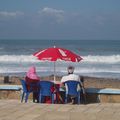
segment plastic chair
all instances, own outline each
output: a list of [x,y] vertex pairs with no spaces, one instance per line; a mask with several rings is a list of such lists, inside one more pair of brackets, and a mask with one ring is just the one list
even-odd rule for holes
[[75,96],[77,99],[77,103],[80,104],[80,90],[77,90],[79,84],[80,87],[80,82],[72,80],[64,82],[66,88],[65,95],[65,103],[69,102],[68,101],[68,96],[70,95],[71,96]]
[[21,80],[20,79],[23,90],[23,93],[21,98],[21,102],[23,102],[24,97],[25,98],[25,102],[27,102],[28,98],[30,93],[37,92],[39,91],[35,91],[34,92],[33,87],[36,85],[31,83],[30,85],[30,89],[28,91],[27,87],[26,82],[25,80]]
[[54,103],[54,93],[51,89],[54,85],[54,83],[49,81],[40,81],[40,85],[39,83],[40,87],[39,98],[39,102],[42,103],[43,101],[42,102],[42,97],[48,97],[46,96],[50,97],[51,101],[52,99],[52,103]]

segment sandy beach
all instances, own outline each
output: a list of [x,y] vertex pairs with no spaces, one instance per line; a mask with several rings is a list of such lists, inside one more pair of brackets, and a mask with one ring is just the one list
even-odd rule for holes
[[[120,89],[120,79],[108,78],[99,78],[95,77],[83,76],[84,80],[84,87],[87,88],[116,88]],[[20,83],[20,79],[24,79],[24,77],[14,76],[0,76],[0,84],[9,84],[18,85],[22,84]],[[54,79],[53,76],[54,75],[49,75],[51,76],[40,77],[41,80],[48,80],[52,81]],[[60,81],[62,76],[56,76],[56,81]]]
[[0,100],[0,109],[1,107],[0,114],[0,119],[3,120],[119,120],[120,118],[120,105],[119,103],[115,103],[97,104],[77,105],[70,105],[52,104],[37,104],[30,102],[26,104],[22,103],[21,103],[17,100]]
[[[113,88],[120,89],[120,79],[108,78],[102,78],[92,77],[86,76],[82,76],[84,80],[84,87],[87,88]],[[14,76],[0,76],[0,84],[4,84],[15,85],[21,85],[20,80],[23,79],[24,79],[24,77]],[[41,75],[40,80],[46,80],[53,81],[54,77],[53,75],[49,75],[51,76],[46,76],[42,77]],[[63,76],[56,76],[56,82],[60,82],[60,81],[62,77]]]

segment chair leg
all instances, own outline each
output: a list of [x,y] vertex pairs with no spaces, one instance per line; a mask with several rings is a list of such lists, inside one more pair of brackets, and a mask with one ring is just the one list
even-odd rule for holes
[[67,105],[68,100],[67,102],[68,96],[66,93],[65,98],[65,102]]
[[23,92],[21,99],[21,104],[23,101],[25,93]]
[[42,97],[40,93],[39,96],[39,103],[42,103]]
[[52,104],[54,104],[54,95],[53,93],[51,99],[52,97]]
[[80,104],[80,94],[78,97],[78,104]]
[[27,102],[29,94],[30,93],[26,93],[25,102]]
[[33,102],[36,102],[36,99],[38,101],[37,93],[35,92],[33,92]]

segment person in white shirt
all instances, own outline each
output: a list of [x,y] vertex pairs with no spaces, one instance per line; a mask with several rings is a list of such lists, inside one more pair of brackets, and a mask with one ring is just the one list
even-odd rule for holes
[[[81,82],[80,83],[80,86],[78,86],[78,90],[81,90],[79,89],[83,88],[83,84],[80,79],[80,76],[75,74],[74,73],[74,67],[73,66],[69,66],[67,69],[68,71],[68,75],[62,77],[61,82],[61,87],[64,88],[65,88],[64,83],[64,82],[72,80],[77,81]],[[74,103],[74,100],[71,98],[75,98],[73,97],[70,98],[72,99],[72,103]]]
[[68,75],[62,77],[61,82],[62,83],[63,83],[70,80],[79,81],[80,83],[80,79],[79,75],[74,74],[74,67],[73,66],[69,66],[67,69],[68,71]]

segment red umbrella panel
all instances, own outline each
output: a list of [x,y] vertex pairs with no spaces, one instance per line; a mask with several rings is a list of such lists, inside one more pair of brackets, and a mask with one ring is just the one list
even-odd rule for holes
[[69,61],[74,62],[78,62],[82,60],[82,59],[83,58],[69,50],[63,48],[53,47],[52,48],[48,48],[37,52],[32,55],[36,56],[39,60],[48,61],[54,61],[54,81],[55,79],[55,61],[60,60]]
[[78,55],[74,53],[69,50],[63,48],[59,48],[53,47],[54,48],[50,48],[39,51],[33,54],[35,56],[40,60],[56,61],[59,59],[66,61],[78,62],[83,59]]

